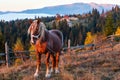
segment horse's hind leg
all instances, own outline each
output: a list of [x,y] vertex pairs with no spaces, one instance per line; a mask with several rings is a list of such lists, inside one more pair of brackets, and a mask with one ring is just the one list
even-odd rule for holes
[[49,63],[50,53],[48,51],[46,54],[46,73],[45,77],[48,78],[52,75],[51,74],[49,70]]
[[37,65],[36,71],[34,75],[34,77],[38,77],[39,75],[40,68],[41,62],[41,54],[38,53],[36,54],[37,62],[36,61]]
[[59,73],[59,67],[58,66],[59,62],[60,52],[57,52],[56,55],[56,62],[55,73]]
[[52,67],[50,71],[52,73],[54,71],[56,64],[56,60],[54,54],[50,54],[50,58],[52,62]]

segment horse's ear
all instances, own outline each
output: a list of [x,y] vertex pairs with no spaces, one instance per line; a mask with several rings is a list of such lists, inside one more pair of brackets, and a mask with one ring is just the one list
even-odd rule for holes
[[38,25],[41,21],[41,19],[38,19],[37,22]]
[[29,20],[30,24],[34,21],[32,19]]

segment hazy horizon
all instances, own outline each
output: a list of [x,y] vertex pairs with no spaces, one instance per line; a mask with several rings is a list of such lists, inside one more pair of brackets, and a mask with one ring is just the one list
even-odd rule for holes
[[4,14],[0,15],[0,19],[2,20],[9,21],[19,19],[27,19],[25,18],[30,19],[34,19],[36,17],[42,17],[51,16],[55,16],[53,15],[41,13],[39,14],[32,14],[18,13],[7,13],[9,14]]

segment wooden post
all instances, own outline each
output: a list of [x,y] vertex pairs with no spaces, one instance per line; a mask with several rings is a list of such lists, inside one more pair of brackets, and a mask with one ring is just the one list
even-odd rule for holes
[[114,35],[111,35],[111,39],[110,37],[112,43],[114,40]]
[[9,66],[9,48],[7,44],[7,41],[5,44],[5,48],[6,60],[6,64],[8,68]]
[[70,38],[68,41],[68,51],[70,54],[71,49],[70,51]]
[[112,37],[110,38],[111,40],[111,44],[112,50],[113,52],[113,44],[114,38],[114,34],[110,36]]
[[93,50],[97,49],[96,48],[96,39],[94,39],[92,47],[93,47]]

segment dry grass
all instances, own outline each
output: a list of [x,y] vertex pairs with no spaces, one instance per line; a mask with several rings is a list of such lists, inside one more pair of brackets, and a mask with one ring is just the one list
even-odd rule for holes
[[[71,53],[66,53],[62,55],[61,54],[60,63],[59,65],[61,73],[59,74],[52,74],[51,78],[47,79],[45,77],[45,68],[44,59],[41,61],[43,61],[41,68],[40,78],[39,76],[38,80],[120,80],[120,53],[119,44],[116,44],[112,47],[107,45],[106,44],[107,48],[100,48],[96,50],[92,51],[83,51],[78,53],[78,52],[71,51]],[[27,61],[27,62],[22,65],[21,65],[17,67],[14,66],[9,68],[3,67],[0,68],[0,80],[34,80],[33,73],[34,75],[35,69],[35,61],[29,62],[31,61]],[[42,57],[44,58],[44,56]]]

